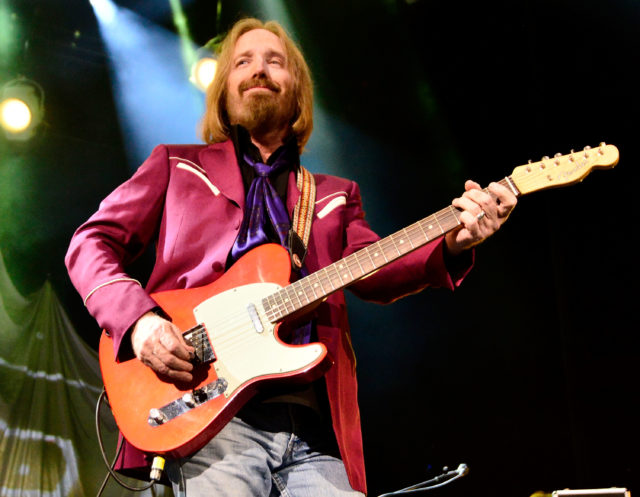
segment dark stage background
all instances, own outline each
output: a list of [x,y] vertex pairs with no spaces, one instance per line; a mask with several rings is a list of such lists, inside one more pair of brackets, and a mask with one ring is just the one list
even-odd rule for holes
[[[468,463],[470,475],[433,495],[528,496],[538,490],[624,486],[640,493],[638,449],[638,345],[636,320],[637,158],[639,4],[632,0],[591,0],[451,2],[439,0],[379,0],[326,2],[283,2],[314,74],[318,104],[333,120],[332,130],[341,139],[330,153],[339,158],[340,170],[314,167],[359,180],[371,225],[385,235],[446,206],[470,177],[484,184],[501,178],[528,160],[604,142],[618,145],[622,159],[614,170],[593,172],[581,185],[524,196],[504,229],[478,249],[476,267],[456,293],[430,290],[383,308],[350,299],[353,338],[359,362],[360,396],[370,492],[375,495],[428,479],[445,467]],[[99,332],[67,279],[62,260],[72,231],[96,209],[100,200],[131,173],[109,80],[108,60],[90,4],[81,0],[1,1],[0,5],[14,13],[24,29],[14,32],[10,42],[21,48],[11,64],[6,58],[0,63],[2,82],[22,73],[39,82],[46,92],[46,127],[37,139],[25,145],[2,140],[0,170],[2,181],[0,247],[11,275],[23,293],[33,292],[49,277],[84,340],[96,347]],[[267,11],[260,2],[222,1],[221,18],[216,19],[216,2],[203,0],[182,1],[194,41],[202,44],[244,14],[259,15]],[[175,32],[168,1],[125,0],[118,3]]]

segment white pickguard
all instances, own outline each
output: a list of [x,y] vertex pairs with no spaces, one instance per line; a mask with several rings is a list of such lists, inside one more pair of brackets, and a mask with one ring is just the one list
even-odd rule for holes
[[[279,285],[272,283],[254,283],[225,291],[202,302],[193,311],[198,323],[204,324],[217,359],[214,364],[218,377],[226,379],[228,385],[224,396],[229,397],[242,385],[248,381],[267,375],[284,374],[298,370],[312,363],[322,355],[323,349],[319,344],[312,344],[292,347],[284,345],[277,340],[274,334],[275,325],[266,318],[261,302],[263,298],[270,295],[280,289]],[[250,303],[254,304],[263,328],[262,332],[257,332],[247,307]]]

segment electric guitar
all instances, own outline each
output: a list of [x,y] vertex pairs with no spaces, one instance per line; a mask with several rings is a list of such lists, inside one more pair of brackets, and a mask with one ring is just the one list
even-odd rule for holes
[[[318,271],[289,284],[291,265],[287,250],[273,244],[260,246],[239,259],[221,278],[203,287],[160,292],[151,295],[184,333],[185,339],[196,348],[196,364],[193,383],[185,384],[164,381],[135,357],[116,363],[111,338],[104,332],[101,337],[99,355],[104,384],[116,422],[124,437],[137,448],[146,452],[174,457],[185,456],[205,445],[257,391],[275,384],[308,382],[320,377],[331,364],[325,344],[319,343],[292,346],[284,343],[277,334],[280,323],[303,313],[318,304],[329,295],[370,274],[389,263],[458,227],[460,210],[449,206]],[[500,182],[518,196],[539,190],[572,184],[582,180],[594,169],[614,167],[620,156],[615,146],[602,144],[596,148],[550,158],[520,166]]]

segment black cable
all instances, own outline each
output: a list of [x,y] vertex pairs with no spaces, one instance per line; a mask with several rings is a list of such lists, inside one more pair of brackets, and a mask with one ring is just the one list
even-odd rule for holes
[[468,473],[468,468],[465,464],[461,464],[456,470],[451,471],[447,471],[447,468],[444,468],[444,473],[424,482],[407,487],[403,489],[379,495],[378,497],[389,497],[406,495],[420,492],[424,492],[442,487],[464,476]]
[[[106,486],[111,476],[109,472],[108,471],[97,494],[97,497],[100,497]],[[116,453],[111,463],[110,467],[113,468],[121,451],[123,445],[123,441],[121,440],[120,439],[117,449]]]
[[122,440],[119,444],[113,461],[111,464],[108,462],[104,447],[100,426],[99,417],[100,407],[104,398],[106,397],[106,392],[103,388],[96,405],[95,418],[95,424],[100,450],[106,467],[108,472],[97,495],[99,497],[104,490],[109,478],[112,477],[118,484],[127,489],[134,492],[138,492],[146,490],[154,486],[156,482],[152,480],[149,484],[142,487],[133,487],[128,485],[127,483],[120,479],[113,469],[113,468],[122,448]]

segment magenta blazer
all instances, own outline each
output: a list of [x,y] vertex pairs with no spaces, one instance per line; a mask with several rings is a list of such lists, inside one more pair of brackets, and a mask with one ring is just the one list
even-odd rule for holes
[[[242,221],[245,193],[232,142],[227,141],[211,145],[159,145],[130,179],[119,187],[102,202],[98,211],[74,233],[65,261],[72,281],[100,326],[112,335],[117,353],[123,338],[137,319],[156,305],[149,293],[202,286],[220,277]],[[347,473],[354,489],[366,493],[366,485],[355,368],[356,362],[351,342],[344,294],[340,291],[333,294],[316,310],[318,337],[327,347],[335,362],[325,375],[334,430]],[[309,272],[314,272],[379,239],[365,220],[358,186],[354,181],[316,173],[316,204],[306,263]],[[356,283],[349,288],[361,298],[381,303],[388,303],[430,285],[452,289],[458,285],[466,272],[454,281],[445,268],[441,238],[385,267],[370,277]],[[156,245],[156,261],[150,278],[144,287],[126,272],[127,265],[155,241]],[[123,469],[145,466],[143,454],[128,446],[119,461]],[[287,204],[290,216],[300,195],[293,172],[289,180]]]

